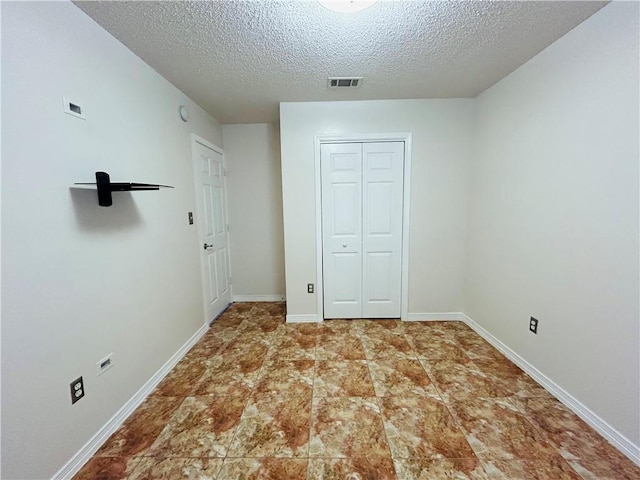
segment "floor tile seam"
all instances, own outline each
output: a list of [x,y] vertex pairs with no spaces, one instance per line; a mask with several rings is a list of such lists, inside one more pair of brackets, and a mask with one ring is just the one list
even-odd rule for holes
[[[487,395],[473,395],[473,392],[471,392],[471,395],[465,398],[460,398],[456,395],[456,391],[453,391],[453,393],[444,393],[451,399],[448,401],[463,403],[467,401],[471,398],[481,400],[489,400],[502,399],[509,398],[502,395],[497,395],[493,396]],[[442,397],[445,403],[449,403],[444,395],[443,397]],[[518,409],[518,413],[523,413],[522,411]],[[525,412],[524,415],[528,415]],[[526,398],[531,398],[530,396]]]
[[260,369],[256,378],[255,384],[252,389],[253,392],[253,389],[257,384],[259,380],[263,378],[264,374],[263,369],[264,371],[267,367],[266,362],[267,364],[267,359],[270,358],[270,353],[271,347],[270,345],[260,367]]
[[[487,477],[488,480],[490,480],[495,477],[490,477],[488,466],[486,461],[476,455],[475,459],[477,459],[481,469]],[[516,461],[519,459],[511,459],[511,461]],[[584,480],[586,479],[581,479]]]
[[[568,463],[568,460],[564,459],[561,454],[560,450],[548,437],[546,433],[531,423],[525,415],[525,420],[535,428],[538,432],[543,434],[543,437],[547,444],[551,449],[556,454]],[[472,449],[481,461],[485,458],[485,459],[490,460],[516,460],[523,459],[519,456],[515,456],[512,458],[497,458],[493,457],[487,459],[484,453],[489,450],[484,450],[481,452],[477,452],[474,448],[470,441],[469,443]],[[463,425],[459,425],[461,430],[465,436],[473,436],[472,432],[469,432]],[[539,452],[541,446],[536,442],[536,451]],[[457,420],[454,416],[454,420],[458,421]],[[504,430],[503,428],[500,430]]]
[[441,402],[446,409],[453,423],[458,430],[464,437],[474,454],[475,455],[476,453],[468,438],[469,433],[464,429],[462,424],[458,420],[458,419],[452,410],[452,408],[442,393],[441,390],[433,380],[431,376],[421,363],[421,365],[430,379],[432,384],[436,390],[439,396]]
[[[177,402],[176,400],[177,406],[171,410],[171,412],[168,416],[162,427],[159,431],[158,434],[153,437],[153,439],[149,445],[144,451],[152,449],[158,440],[169,426],[172,420],[177,413],[185,402],[188,397],[164,397],[169,398],[180,399]],[[132,457],[142,457],[142,455],[133,454]]]
[[390,336],[402,338],[406,340],[404,333],[384,332],[382,335],[378,336],[378,333],[372,333],[360,332],[356,334],[360,339],[369,340],[386,340],[382,337]]
[[367,357],[365,354],[366,358],[364,360],[368,361],[385,360],[404,360],[419,361],[419,357],[414,357],[392,356],[377,356]]
[[[405,341],[409,346],[413,355],[413,356],[417,358],[417,353],[415,348],[409,341],[406,335],[407,334],[392,334],[398,337],[403,338]],[[361,339],[361,342],[363,346],[364,350],[366,346],[366,342]],[[370,347],[366,347],[370,349],[372,348]],[[399,352],[402,353],[406,353],[404,352]],[[366,352],[365,350],[365,354],[366,356]]]
[[404,335],[405,339],[411,348],[414,355],[417,361],[418,359],[418,362],[420,358],[419,356],[419,352],[415,345],[411,340],[411,335],[409,335],[405,333]]
[[414,343],[413,344],[413,339],[411,335],[405,332],[403,335],[404,335],[405,339],[407,342],[411,347],[413,351],[417,353],[417,350]]
[[[123,480],[128,480],[133,477],[133,476],[138,470],[142,468],[141,465],[143,458],[139,458],[131,457],[133,459],[138,461],[135,462],[135,466],[133,466],[131,473],[125,477],[124,478]],[[76,476],[72,477],[75,478],[75,477]]]
[[383,410],[382,406],[381,401],[377,396],[376,400],[380,414],[380,419],[382,426],[382,430],[385,440],[387,449],[392,460],[394,472],[394,475],[398,475],[395,464],[393,461],[393,452],[391,448],[391,444],[389,440],[389,436],[388,436],[384,418],[383,414]]
[[312,398],[316,398],[320,399],[325,398],[349,398],[360,399],[364,399],[385,398],[383,397],[365,395],[357,396],[359,395],[312,395]]
[[[397,394],[391,395],[378,395],[368,396],[346,395],[333,395],[313,396],[313,398],[366,398],[371,399],[378,398],[376,399],[393,398],[400,398],[404,399],[413,398],[434,398],[433,395],[426,394],[426,395],[417,394],[410,392],[410,393],[401,395]],[[446,404],[446,403],[443,399],[441,403]]]
[[[432,386],[433,386],[437,393],[442,403],[446,403],[445,402],[444,398],[440,389],[437,385],[430,373],[420,361],[418,359],[418,363],[429,379]],[[451,415],[451,412],[448,413]]]
[[[372,374],[369,367],[369,361],[365,359],[366,360],[343,360],[346,361],[353,361],[364,362],[367,368],[367,371],[369,375],[369,380],[373,390],[375,396],[376,391],[375,390],[375,385],[374,383]],[[354,396],[354,398],[370,398],[372,397],[368,397]],[[317,366],[317,360],[316,362],[316,368]],[[313,391],[315,392],[315,387]],[[315,378],[314,376],[314,380],[315,382]]]
[[341,456],[323,456],[321,455],[306,457],[310,460],[337,459],[338,460],[356,459],[379,458],[391,458],[391,455],[368,455],[362,454],[364,455]]
[[[581,480],[593,480],[594,477],[590,475],[588,476],[584,476],[580,474],[580,472],[576,470],[571,462],[576,462],[581,460],[576,460],[572,459],[572,460],[565,459],[566,463],[569,464],[569,465],[578,476]],[[620,480],[617,478],[612,476],[608,476],[606,477],[602,477],[597,480]],[[586,475],[589,474],[588,468],[586,468],[582,465],[580,465],[588,471],[584,474]]]
[[467,430],[462,423],[458,418],[452,404],[458,400],[452,399],[454,401],[449,401],[441,395],[442,400],[449,413],[452,418],[454,423],[463,435],[469,444],[473,452],[477,455],[477,453],[469,441],[469,437],[473,434]]
[[547,431],[542,428],[534,423],[528,414],[527,414],[520,409],[517,404],[508,399],[523,416],[528,423],[540,434],[541,434],[546,441],[560,457],[564,458],[561,454],[562,445],[556,444],[556,443]]
[[375,397],[382,396],[384,395],[379,395],[379,388],[377,387],[377,383],[375,380],[375,378],[371,364],[369,360],[367,360],[367,366],[372,383],[374,392],[375,393]]
[[[494,461],[501,462],[515,462],[526,461],[526,458],[521,457],[505,458],[496,458],[494,457],[490,458],[479,456],[478,455],[478,459],[482,466],[484,470],[488,473],[487,465]],[[580,479],[585,480],[591,480],[594,478],[590,476],[586,477],[581,475],[573,466],[570,461],[560,456],[569,468],[571,472],[575,473]],[[601,480],[606,480],[605,478]]]
[[[453,417],[457,420],[453,406],[454,403],[464,403],[467,401],[463,401],[452,398],[451,401],[445,401]],[[513,406],[512,402],[509,401],[509,397],[503,397],[476,397],[478,398],[482,398],[485,400],[497,401],[498,400],[507,400],[507,402]],[[477,420],[487,420],[482,418],[478,418]],[[518,409],[517,412],[521,413]],[[462,426],[461,424],[461,428],[465,428]]]
[[479,457],[474,454],[473,456],[457,457],[435,456],[392,456],[392,459],[396,460],[412,460],[416,459],[427,460],[475,460],[481,461]]
[[[251,402],[252,396],[258,382],[256,378],[256,380],[251,387],[241,414],[236,426],[234,428],[233,434],[230,441],[228,443],[225,448],[225,455],[223,458],[223,462],[228,457],[231,447],[236,439],[240,425],[244,416],[246,410]],[[264,359],[261,368],[261,370],[264,366]]]
[[[209,370],[206,366],[204,370],[204,371],[200,377],[196,380],[194,381],[190,387],[190,392],[192,395],[179,396],[186,398],[190,396],[195,396],[195,391],[196,393],[197,388],[200,384],[203,381],[204,377],[209,375]],[[160,394],[160,396],[171,396],[169,395],[164,395]],[[153,396],[153,391],[152,394]]]
[[[448,456],[440,453],[436,454],[435,453],[429,456],[416,455],[404,456],[401,455],[395,456],[392,449],[392,457],[395,458],[410,459],[414,458],[431,459],[446,459],[451,460],[460,459],[479,458],[477,453],[473,448],[468,440],[464,431],[460,428],[454,427],[456,430],[449,429],[450,432],[460,435],[466,442],[472,455],[470,456]],[[387,421],[393,425],[393,418],[389,418],[383,414],[383,424],[385,428],[385,434],[387,427]],[[425,441],[431,443],[431,439],[418,436],[421,441]],[[387,436],[388,443],[391,448],[392,443],[395,444],[395,441],[391,442]]]
[[228,456],[223,460],[232,459],[289,459],[304,460],[309,459],[315,457],[301,456],[286,455],[277,456],[279,455],[274,455],[252,456],[245,455],[241,456]]
[[315,384],[317,372],[318,361],[315,354],[315,349],[317,349],[318,340],[316,337],[316,345],[314,348],[314,359],[313,374],[312,378],[310,406],[309,421],[309,433],[307,443],[307,459],[310,452],[310,446],[313,433],[314,415],[314,398],[313,394],[315,391]]
[[[130,458],[137,458],[142,459],[147,458],[164,459],[162,460],[169,459],[198,459],[205,460],[222,459],[226,458],[222,456],[213,456],[191,455],[140,455],[142,456],[132,457]],[[126,458],[125,456],[121,458]]]

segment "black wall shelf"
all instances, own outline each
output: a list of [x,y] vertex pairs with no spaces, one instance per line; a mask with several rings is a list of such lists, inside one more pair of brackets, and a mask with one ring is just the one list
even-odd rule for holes
[[99,206],[107,207],[112,205],[112,192],[128,191],[158,190],[161,188],[174,188],[173,186],[156,184],[137,183],[127,182],[111,182],[109,174],[105,172],[95,172],[96,179],[96,183],[74,183],[74,185],[91,186],[95,185],[97,188]]

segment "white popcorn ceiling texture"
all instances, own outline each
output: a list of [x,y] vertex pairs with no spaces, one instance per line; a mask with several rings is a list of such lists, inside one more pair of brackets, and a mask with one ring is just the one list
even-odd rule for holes
[[[608,2],[577,2],[559,1],[537,2],[468,2],[382,1],[361,12],[344,14],[329,11],[315,1],[225,1],[209,2],[75,2],[83,11],[222,123],[272,122],[278,120],[278,102],[451,97],[474,97],[511,72],[601,8]],[[364,76],[364,83],[360,89],[327,90],[327,76]]]

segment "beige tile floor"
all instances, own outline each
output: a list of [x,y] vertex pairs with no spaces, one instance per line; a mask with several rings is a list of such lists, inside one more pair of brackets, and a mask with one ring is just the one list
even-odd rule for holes
[[321,324],[284,324],[284,304],[238,303],[231,306],[138,409],[76,476],[76,480],[113,480],[180,479],[195,480],[286,479],[332,480],[531,479],[640,480],[640,469],[467,326],[458,322],[401,322],[393,320],[362,320],[328,321]]

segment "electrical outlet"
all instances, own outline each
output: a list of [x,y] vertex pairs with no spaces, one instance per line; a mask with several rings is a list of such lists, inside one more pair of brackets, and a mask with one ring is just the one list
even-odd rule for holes
[[83,380],[82,376],[70,383],[70,387],[71,397],[72,404],[74,404],[79,400],[84,397],[85,393],[84,387]]
[[309,283],[308,285],[307,283],[307,292],[311,294],[315,293],[314,292],[314,285],[313,283]]
[[538,325],[538,321],[536,318],[532,317],[530,317],[530,320],[529,329],[532,333],[537,334]]

